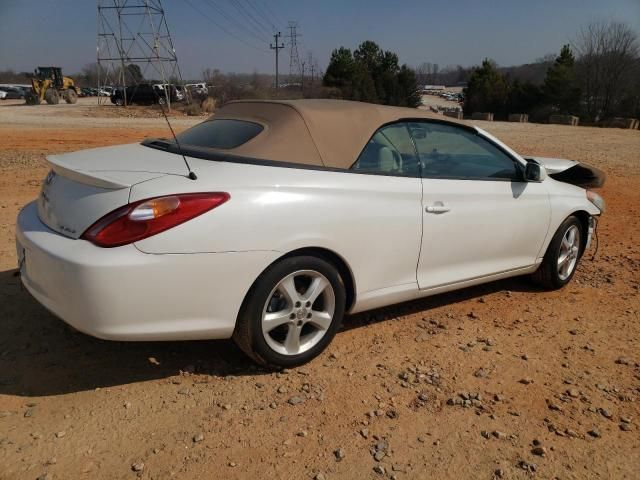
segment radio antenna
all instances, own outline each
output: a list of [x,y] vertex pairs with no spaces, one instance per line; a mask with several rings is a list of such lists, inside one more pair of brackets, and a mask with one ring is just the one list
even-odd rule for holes
[[[196,180],[197,176],[194,171],[192,171],[175,133],[171,125],[163,104],[161,102],[160,105],[161,109],[170,131],[177,146],[178,152],[182,157],[187,168],[188,172],[187,178],[192,180]],[[170,94],[167,92],[168,86],[165,90],[165,94],[168,95]]]

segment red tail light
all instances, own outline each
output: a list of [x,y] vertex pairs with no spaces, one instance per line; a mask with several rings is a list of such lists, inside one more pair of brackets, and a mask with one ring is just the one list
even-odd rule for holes
[[144,239],[164,231],[196,217],[226,202],[230,197],[228,193],[222,192],[198,193],[182,194],[158,197],[139,201],[122,207],[104,216],[85,231],[81,237],[101,247],[113,247],[120,246]]

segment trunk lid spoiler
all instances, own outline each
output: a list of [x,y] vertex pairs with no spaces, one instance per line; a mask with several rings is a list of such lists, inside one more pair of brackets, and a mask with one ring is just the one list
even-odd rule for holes
[[150,178],[148,174],[142,174],[134,172],[101,172],[81,170],[65,163],[63,159],[53,155],[46,158],[47,163],[56,174],[80,183],[106,189],[117,189],[130,188],[133,184],[163,175],[161,173]]

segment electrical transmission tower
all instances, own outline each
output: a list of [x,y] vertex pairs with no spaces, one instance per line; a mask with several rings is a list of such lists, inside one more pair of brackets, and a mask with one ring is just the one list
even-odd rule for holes
[[301,65],[298,50],[297,39],[302,35],[297,32],[299,24],[293,21],[288,21],[289,34],[285,37],[288,41],[288,45],[290,49],[289,79],[289,82],[301,73]]
[[167,106],[170,107],[171,93],[168,83],[183,83],[174,46],[170,34],[161,0],[97,0],[98,18],[97,58],[99,81],[98,88],[103,90],[105,86],[116,85],[122,87],[125,93],[124,100],[126,105],[126,87],[139,84],[145,80],[154,80],[164,85],[163,92]]

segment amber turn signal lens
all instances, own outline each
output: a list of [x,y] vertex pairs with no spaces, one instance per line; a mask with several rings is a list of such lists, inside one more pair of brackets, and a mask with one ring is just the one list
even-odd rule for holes
[[129,213],[129,219],[133,221],[145,221],[161,217],[176,210],[180,205],[180,199],[176,196],[169,196],[149,200],[139,205]]

